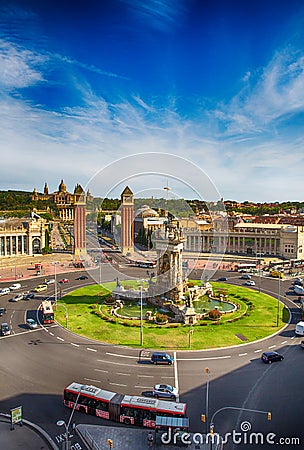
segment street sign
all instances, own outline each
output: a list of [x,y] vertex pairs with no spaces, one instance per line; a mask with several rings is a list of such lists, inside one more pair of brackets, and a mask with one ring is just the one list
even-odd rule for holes
[[22,425],[22,406],[17,407],[13,408],[10,410],[11,416],[11,426],[13,430],[14,424],[18,424]]

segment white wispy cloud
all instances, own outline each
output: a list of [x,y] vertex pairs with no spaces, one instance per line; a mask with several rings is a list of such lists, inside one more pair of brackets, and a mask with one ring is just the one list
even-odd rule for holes
[[139,0],[120,0],[128,6],[134,15],[140,16],[141,20],[145,20],[145,24],[163,30],[171,29],[172,25],[176,26],[179,22],[179,20],[185,12],[187,3],[180,0],[147,0],[143,1]]
[[277,52],[267,66],[256,75],[254,80],[246,74],[242,80],[247,82],[246,86],[226,105],[219,105],[215,112],[216,117],[226,123],[228,133],[243,133],[262,132],[266,130],[269,125],[276,126],[276,123],[281,122],[286,117],[304,111],[304,54],[288,48],[280,52]]
[[39,68],[45,61],[45,56],[33,52],[27,49],[20,48],[0,38],[0,84],[2,88],[15,89],[31,86],[44,80],[43,75]]

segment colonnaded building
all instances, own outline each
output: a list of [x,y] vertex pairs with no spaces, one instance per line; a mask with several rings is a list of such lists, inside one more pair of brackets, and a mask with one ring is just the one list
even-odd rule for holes
[[40,254],[45,246],[45,233],[47,225],[46,220],[34,214],[30,217],[21,219],[15,218],[4,219],[0,220],[0,257],[18,255],[29,255]]
[[232,226],[229,226],[227,231],[223,231],[217,221],[213,227],[207,225],[199,227],[184,227],[184,232],[186,239],[184,246],[185,251],[198,252],[209,252],[220,253],[225,252],[229,254],[255,256],[262,254],[266,256],[275,256],[280,258],[295,259],[304,259],[304,227],[287,224],[241,223],[237,223]]

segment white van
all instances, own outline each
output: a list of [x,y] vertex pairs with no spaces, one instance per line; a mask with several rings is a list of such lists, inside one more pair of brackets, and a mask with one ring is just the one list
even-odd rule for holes
[[304,321],[301,321],[296,324],[295,334],[297,335],[304,336]]
[[8,293],[10,293],[10,289],[8,288],[4,288],[0,290],[0,295],[10,294]]

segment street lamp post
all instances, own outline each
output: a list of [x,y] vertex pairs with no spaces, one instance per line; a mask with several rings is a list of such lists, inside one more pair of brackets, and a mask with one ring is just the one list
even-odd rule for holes
[[277,313],[277,328],[279,325],[280,308],[280,286],[281,272],[279,272],[278,283],[278,296]]
[[209,393],[210,371],[208,367],[207,368],[206,366],[205,371],[207,375],[206,392],[206,406],[205,404],[206,412],[206,431],[208,434],[209,430],[208,426],[209,420]]
[[142,318],[143,312],[143,304],[142,306],[143,301],[142,288],[142,283],[140,286],[140,345],[142,348],[143,344],[143,316]]
[[63,420],[58,420],[56,424],[59,426],[64,426],[65,428],[65,440],[63,448],[63,450],[70,450],[70,445],[71,443],[69,439],[70,435],[69,434],[69,428],[75,411],[81,392],[86,386],[87,385],[81,385],[74,404],[72,411],[69,418],[68,423],[67,423]]

